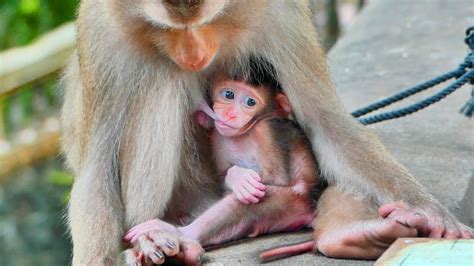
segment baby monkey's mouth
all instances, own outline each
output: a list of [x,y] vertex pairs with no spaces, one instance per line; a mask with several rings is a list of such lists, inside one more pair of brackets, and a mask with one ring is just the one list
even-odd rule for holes
[[233,127],[228,124],[228,122],[232,119],[229,119],[226,121],[225,122],[219,119],[217,119],[215,120],[218,125],[222,127],[228,127],[226,128],[237,129]]
[[202,101],[199,105],[198,109],[206,114],[212,119],[214,120],[215,124],[222,128],[225,127],[225,128],[234,129],[234,130],[239,128],[237,128],[228,124],[233,118],[232,117],[226,120],[220,119],[213,109],[211,109],[208,104],[204,101]]

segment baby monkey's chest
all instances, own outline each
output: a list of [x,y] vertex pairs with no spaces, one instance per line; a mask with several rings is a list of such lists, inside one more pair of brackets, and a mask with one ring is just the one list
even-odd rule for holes
[[216,159],[218,161],[218,165],[222,166],[227,169],[219,169],[224,171],[232,166],[238,166],[244,168],[251,169],[257,172],[260,172],[259,161],[260,154],[258,144],[251,141],[238,141],[225,140],[220,143],[222,149],[218,153]]

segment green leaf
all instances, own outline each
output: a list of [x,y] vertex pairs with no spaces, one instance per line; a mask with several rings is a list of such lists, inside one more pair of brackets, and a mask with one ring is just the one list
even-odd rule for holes
[[65,171],[57,170],[53,170],[48,176],[48,182],[50,182],[52,184],[62,186],[68,186],[72,185],[73,181],[73,175],[70,173]]
[[38,12],[40,7],[40,0],[21,0],[19,6],[19,12],[25,15],[32,15]]
[[67,205],[70,200],[70,199],[71,194],[69,190],[67,193],[66,191],[63,195],[63,196],[62,200],[63,204]]

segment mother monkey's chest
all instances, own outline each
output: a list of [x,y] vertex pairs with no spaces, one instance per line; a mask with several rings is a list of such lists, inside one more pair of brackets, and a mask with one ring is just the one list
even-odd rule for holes
[[[183,145],[191,141],[192,134],[187,134],[190,130],[191,105],[192,93],[201,93],[200,91],[192,92],[186,85],[191,82],[199,83],[193,80],[173,80],[169,77],[152,75],[152,81],[138,86],[131,96],[127,111],[127,116],[120,144],[120,172],[124,186],[122,191],[126,194],[138,192],[143,185],[172,188],[172,181],[175,177],[181,157]],[[130,180],[141,180],[144,182],[135,182]]]

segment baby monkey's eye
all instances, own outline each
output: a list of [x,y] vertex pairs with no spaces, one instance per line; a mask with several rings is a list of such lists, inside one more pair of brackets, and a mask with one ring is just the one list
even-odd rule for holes
[[252,99],[254,98],[248,97],[245,99],[245,104],[250,107],[252,107],[256,105],[257,104],[256,100]]
[[225,99],[231,100],[234,99],[235,96],[233,91],[226,89],[227,90],[223,90],[222,95]]

